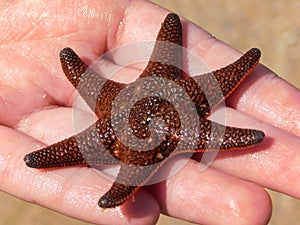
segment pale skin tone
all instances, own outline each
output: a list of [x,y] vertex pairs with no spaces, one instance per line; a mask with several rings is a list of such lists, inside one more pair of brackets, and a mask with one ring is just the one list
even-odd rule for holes
[[[271,201],[263,187],[267,187],[300,199],[300,184],[298,180],[300,160],[300,154],[298,150],[300,131],[300,92],[292,86],[261,65],[245,81],[226,102],[228,106],[228,121],[231,125],[255,128],[264,131],[267,136],[263,144],[240,153],[236,152],[222,155],[204,172],[199,172],[199,161],[191,160],[179,173],[165,181],[142,189],[135,195],[135,202],[129,201],[119,208],[102,211],[97,205],[98,199],[111,187],[111,182],[96,174],[89,168],[72,168],[52,170],[37,170],[26,167],[23,161],[24,155],[45,145],[52,144],[73,134],[72,107],[75,91],[64,76],[60,66],[58,54],[60,50],[67,46],[71,47],[88,63],[110,49],[129,43],[145,40],[155,40],[160,25],[168,12],[146,1],[103,1],[99,0],[73,5],[48,1],[33,1],[29,4],[23,2],[1,7],[0,66],[0,97],[0,181],[0,189],[19,198],[39,204],[67,215],[98,224],[155,224],[160,213],[196,223],[215,224],[220,221],[230,224],[266,224],[271,214]],[[240,56],[238,52],[220,42],[199,28],[184,21],[184,45],[200,56],[212,70],[231,63]],[[138,68],[126,68],[123,73],[130,78],[136,76],[141,72]]]

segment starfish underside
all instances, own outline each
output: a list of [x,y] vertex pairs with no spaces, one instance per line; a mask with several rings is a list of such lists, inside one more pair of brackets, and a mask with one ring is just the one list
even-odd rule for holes
[[[255,67],[258,63],[260,56],[260,51],[255,48],[251,49],[235,62],[223,68],[210,73],[192,77],[185,77],[181,68],[182,64],[182,34],[180,18],[172,13],[167,15],[158,34],[155,46],[147,66],[137,80],[131,84],[124,84],[103,78],[93,70],[79,58],[72,49],[66,48],[61,51],[60,58],[63,70],[66,76],[98,118],[94,124],[76,135],[59,142],[26,155],[24,159],[27,166],[35,168],[48,168],[74,166],[95,166],[112,164],[121,165],[120,170],[111,188],[100,198],[98,205],[103,208],[109,208],[121,205],[131,197],[143,185],[148,181],[169,157],[183,152],[226,151],[243,149],[261,143],[265,135],[262,131],[224,126],[206,119],[210,115],[212,107],[216,106],[224,99],[230,95]],[[114,107],[118,109],[126,106],[125,99],[137,98],[144,95],[135,103],[126,115],[121,109],[119,113],[111,113]],[[114,125],[126,121],[130,129],[122,129],[116,134]],[[185,99],[187,94],[193,107],[184,102],[176,105],[176,100]],[[156,92],[166,94],[171,100],[160,97],[165,95],[153,95],[153,86]],[[163,121],[163,125],[159,123],[152,125],[156,117]],[[211,76],[218,85],[211,85]],[[222,100],[217,94],[218,88],[222,94]],[[121,91],[123,100],[117,100]],[[112,115],[117,122],[112,123]],[[173,86],[179,87],[174,91]],[[192,108],[194,113],[189,113]]]

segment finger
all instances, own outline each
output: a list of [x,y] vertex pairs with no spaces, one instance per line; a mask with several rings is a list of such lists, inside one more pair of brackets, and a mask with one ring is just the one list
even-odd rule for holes
[[[76,132],[80,132],[79,128],[77,131],[74,121],[75,116],[77,112],[71,108],[63,107],[53,107],[47,109],[41,110],[33,113],[22,119],[18,122],[17,130],[31,137],[40,142],[47,144],[52,144],[59,141],[71,136]],[[87,127],[89,123],[87,117],[80,117],[78,113],[78,120],[75,121],[79,121],[79,117],[83,119],[87,119],[84,124]]]
[[239,90],[236,94],[236,98],[230,99],[232,100],[228,103],[239,110],[246,112],[250,115],[260,120],[273,125],[300,137],[300,100],[300,91],[287,82],[280,78],[261,65],[253,74],[250,78],[247,83],[241,84]]
[[174,176],[158,185],[155,185],[152,191],[162,206],[162,212],[173,217],[181,218],[198,224],[266,224],[270,217],[271,213],[271,201],[266,191],[262,188],[258,186],[231,176],[221,172],[212,168],[208,168],[203,172],[199,172],[199,163],[191,159],[184,168]]
[[[227,102],[229,106],[236,108],[258,119],[274,125],[289,132],[299,136],[300,134],[300,102],[296,100],[300,98],[300,91],[260,64],[245,80],[235,91],[229,98]],[[187,47],[200,56],[211,70],[219,68],[230,63],[241,55],[240,53],[220,41],[210,37],[201,42],[201,38],[197,38],[198,34],[204,34],[196,27],[192,27],[189,31],[189,37],[187,41]],[[262,59],[264,56],[264,52],[262,48]]]
[[[0,178],[1,180],[0,189],[17,197],[27,201],[36,203],[69,216],[93,223],[98,224],[127,224],[130,222],[135,223],[154,224],[158,217],[160,209],[155,199],[148,193],[143,190],[136,194],[135,203],[129,201],[121,207],[103,211],[97,205],[99,198],[108,190],[112,183],[100,175],[90,168],[73,168],[53,170],[38,170],[25,167],[23,160],[24,155],[37,147],[38,143],[27,137],[9,128],[4,127],[0,127],[0,133],[1,137],[0,144],[0,157],[1,161],[0,172]],[[147,198],[147,205],[143,200]]]
[[[296,100],[300,98],[300,91],[294,87],[282,79],[281,79],[268,69],[260,65],[245,79],[245,80],[235,91],[229,98],[227,102],[229,106],[236,108],[258,119],[274,125],[289,132],[299,136],[300,134],[300,102]],[[219,68],[230,63],[241,55],[238,52],[218,40],[211,38],[201,42],[200,37],[198,42],[194,42],[198,33],[203,33],[196,28],[189,31],[189,38],[187,41],[187,47],[191,49],[202,58],[211,70]],[[264,52],[262,48],[262,57],[263,59]]]
[[299,167],[300,161],[299,147],[300,143],[299,137],[293,135],[271,125],[257,121],[232,109],[227,109],[228,114],[234,115],[234,119],[229,115],[227,120],[230,124],[244,126],[247,124],[252,124],[256,129],[263,130],[266,136],[262,144],[253,151],[253,149],[245,152],[227,153],[220,155],[219,159],[213,162],[212,166],[227,172],[228,173],[251,181],[266,187],[300,198],[300,184],[297,178],[300,173]]

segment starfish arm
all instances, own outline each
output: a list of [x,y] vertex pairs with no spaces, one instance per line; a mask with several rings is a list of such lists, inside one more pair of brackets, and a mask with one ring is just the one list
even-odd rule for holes
[[[179,16],[173,13],[169,13],[166,17],[162,24],[157,36],[156,41],[165,41],[181,46],[182,44],[182,29],[181,22]],[[157,48],[156,51],[152,55],[155,59],[155,55],[160,54],[158,55],[162,55],[166,53],[167,49],[163,49]],[[173,56],[174,60],[177,57]]]
[[[239,85],[254,69],[257,65],[261,56],[261,52],[258,48],[253,48],[249,50],[242,56],[237,60],[231,64],[218,70],[212,72],[212,73],[216,79],[222,91],[224,98],[227,98]],[[206,86],[205,88],[209,90],[207,82],[204,82],[203,78],[200,76],[194,78],[198,81],[196,82],[205,83]],[[197,80],[198,77],[201,80]]]
[[[64,48],[60,53],[60,57],[62,68],[67,78],[76,89],[81,96],[91,109],[99,118],[99,105],[103,104],[105,105],[102,101],[106,99],[113,99],[112,94],[117,94],[121,88],[123,88],[124,84],[119,83],[106,79],[102,77],[84,63],[76,53],[70,48]],[[100,95],[106,93],[104,97]]]
[[83,157],[77,145],[76,138],[73,136],[69,138],[54,144],[33,152],[25,155],[24,160],[27,166],[34,168],[48,168],[63,167],[79,165],[87,165],[86,161]]
[[254,69],[258,63],[260,58],[261,54],[260,50],[256,48],[252,48],[236,61],[229,65],[213,72],[193,77],[188,77],[179,81],[178,80],[178,84],[184,87],[186,91],[190,96],[193,101],[199,112],[203,116],[208,116],[210,113],[212,108],[216,106],[230,95],[239,85]]
[[97,129],[94,125],[84,131],[76,135],[54,144],[33,152],[28,154],[23,158],[27,166],[34,168],[46,168],[63,167],[80,165],[81,166],[91,166],[101,164],[118,164],[119,162],[104,148],[103,144],[99,141],[99,137]]
[[[191,147],[188,141],[182,142],[186,144],[184,144],[178,149],[175,150],[178,152],[193,152],[216,151],[220,150],[225,151],[239,150],[251,147],[261,143],[265,135],[262,131],[257,130],[253,129],[247,129],[231,127],[222,125],[205,119],[201,119],[199,130],[199,132],[196,136],[197,140],[197,144],[193,147]],[[188,137],[187,134],[182,136]]]
[[263,140],[265,136],[264,132],[259,130],[251,129],[245,129],[233,127],[226,126],[225,128],[225,132],[220,149],[226,151],[231,150],[229,151],[235,150],[239,150],[251,147],[260,144]]
[[164,77],[173,80],[178,79],[182,77],[182,29],[180,20],[179,16],[173,13],[168,14],[163,23],[158,34],[154,48],[148,64],[143,72],[139,77],[155,76]]
[[148,166],[134,166],[125,164],[121,164],[121,167],[116,179],[112,186],[99,200],[98,205],[102,208],[112,208],[121,205],[131,197],[133,197],[134,193],[151,178],[158,168],[159,168],[160,164],[155,164]]

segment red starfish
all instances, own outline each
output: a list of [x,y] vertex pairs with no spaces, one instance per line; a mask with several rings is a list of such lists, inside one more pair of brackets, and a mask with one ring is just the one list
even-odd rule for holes
[[[262,142],[264,135],[262,131],[224,126],[206,119],[211,114],[211,108],[219,104],[222,99],[216,94],[219,88],[224,98],[228,97],[256,66],[260,57],[260,51],[254,48],[250,50],[234,63],[210,74],[184,78],[181,68],[182,64],[182,34],[180,18],[176,15],[171,13],[165,19],[159,32],[154,49],[147,66],[143,72],[134,83],[127,85],[103,78],[91,69],[69,48],[63,49],[60,54],[61,64],[66,76],[89,106],[94,111],[98,118],[95,124],[78,134],[62,141],[31,153],[25,156],[24,160],[27,166],[35,168],[42,168],[63,167],[80,165],[89,166],[97,166],[101,164],[120,164],[121,167],[116,179],[109,191],[101,197],[98,204],[103,208],[109,208],[121,205],[131,197],[142,185],[146,183],[169,157],[182,152],[203,152],[207,150],[237,150],[252,146]],[[127,100],[135,98],[139,99],[126,112]],[[152,122],[157,118],[163,119],[164,124]],[[128,120],[130,129],[124,128]],[[149,125],[154,126],[150,133]],[[123,128],[117,132],[117,127]],[[214,80],[218,85],[213,85]],[[190,113],[194,109],[195,114]]]

